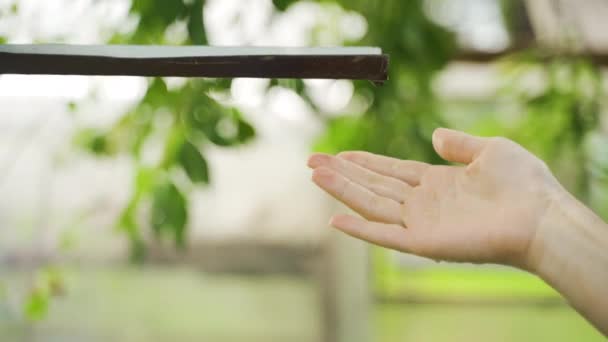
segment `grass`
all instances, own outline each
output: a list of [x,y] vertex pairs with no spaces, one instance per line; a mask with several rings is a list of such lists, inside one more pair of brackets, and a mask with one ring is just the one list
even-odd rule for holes
[[531,307],[470,307],[426,305],[406,306],[385,304],[375,310],[374,318],[375,332],[374,341],[388,342],[405,341],[429,342],[434,341],[466,342],[483,341],[503,342],[510,341],[539,341],[566,342],[573,341],[588,342],[605,341],[605,339],[574,311],[567,307],[557,307],[544,309]]
[[410,295],[435,297],[447,297],[494,298],[558,298],[559,294],[537,277],[528,273],[512,269],[500,268],[496,269],[480,268],[465,268],[443,267],[438,266],[417,270],[406,269],[387,273],[377,283],[378,289],[383,295],[390,296]]
[[0,336],[15,336],[14,341],[148,341],[152,342],[177,341],[265,341],[272,340],[313,341],[318,339],[317,300],[311,280],[277,276],[269,277],[254,277],[210,275],[190,269],[168,268],[121,268],[117,269],[83,269],[70,271],[72,275],[68,281],[67,295],[52,302],[48,317],[39,323],[31,325],[4,325],[0,321]]
[[[206,274],[192,269],[123,267],[125,268],[81,268],[68,271],[66,296],[53,301],[47,318],[38,323],[11,322],[0,316],[0,341],[72,341],[123,341],[134,342],[213,341],[222,342],[251,341],[319,341],[321,322],[319,293],[314,279],[299,277],[274,276],[262,277]],[[594,329],[566,305],[542,309],[531,307],[470,307],[435,305],[405,305],[375,304],[372,310],[374,342],[414,341],[605,341]],[[487,286],[507,293],[506,279],[520,283],[514,287],[520,293],[543,294],[546,289],[520,274],[508,274],[507,279],[500,273],[472,274],[468,280],[464,278],[470,270],[453,270],[399,274],[399,281],[408,282],[411,290],[448,294],[457,289],[473,294],[477,291],[488,292]],[[12,274],[6,279],[8,296],[23,274]]]

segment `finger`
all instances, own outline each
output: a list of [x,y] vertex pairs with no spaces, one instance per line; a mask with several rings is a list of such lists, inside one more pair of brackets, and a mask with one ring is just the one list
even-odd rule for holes
[[469,164],[479,155],[486,144],[488,138],[477,137],[462,132],[443,128],[439,128],[434,131],[432,138],[433,145],[438,154],[445,160],[460,163]]
[[335,171],[325,167],[319,167],[314,170],[312,178],[315,183],[335,198],[343,203],[366,218],[376,221],[390,223],[401,223],[400,210],[400,204],[392,199],[382,197],[355,183]]
[[333,217],[330,221],[330,225],[353,237],[384,247],[405,252],[411,252],[414,241],[412,231],[400,225],[374,222],[367,221],[363,219],[349,215],[340,214]]
[[423,174],[430,165],[422,162],[407,160],[402,160],[361,151],[350,151],[346,152],[338,153],[338,157],[345,159],[361,166],[375,172],[386,176],[395,178],[405,182],[412,186],[418,185]]
[[308,165],[313,168],[324,166],[332,169],[343,175],[352,181],[370,190],[378,195],[392,199],[398,202],[402,203],[411,189],[411,186],[404,182],[395,178],[384,176],[342,158],[338,158],[330,155],[322,154],[315,154],[310,157]]

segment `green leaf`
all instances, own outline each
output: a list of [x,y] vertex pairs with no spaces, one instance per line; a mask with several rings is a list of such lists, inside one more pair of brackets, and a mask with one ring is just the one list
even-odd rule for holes
[[187,203],[185,197],[171,181],[166,181],[158,184],[154,191],[150,221],[152,228],[157,236],[161,237],[166,233],[171,234],[177,246],[183,247],[185,238],[185,231],[188,215]]
[[132,110],[121,118],[112,128],[108,134],[108,141],[111,142],[112,151],[119,149],[126,152],[130,152],[136,159],[140,158],[142,147],[153,130],[155,120],[161,114],[169,112],[165,110],[159,111],[158,109],[163,108],[174,109],[175,105],[174,94],[168,91],[165,81],[161,78],[153,78],[141,102]]
[[207,163],[205,159],[198,148],[188,141],[185,141],[180,150],[178,158],[180,164],[192,182],[208,184],[209,182],[209,172]]
[[88,128],[80,131],[76,133],[73,139],[74,145],[78,146],[93,154],[98,155],[111,155],[113,151],[110,147],[106,134],[105,134],[97,129],[92,128]]
[[185,17],[187,13],[187,8],[182,0],[165,0],[161,1],[153,0],[133,0],[130,12],[134,14],[138,14],[140,18],[137,28],[131,38],[131,43],[149,44],[156,43],[162,43],[164,38],[164,34],[168,26],[174,22]]
[[285,88],[290,89],[299,94],[300,94],[304,91],[305,87],[303,80],[299,79],[272,79],[270,83],[269,84],[269,88],[275,86],[277,86]]
[[141,197],[148,192],[152,191],[154,185],[157,177],[160,177],[160,172],[156,169],[144,167],[139,167],[137,171],[135,179],[136,196]]
[[73,101],[71,101],[67,103],[67,108],[69,112],[76,112],[78,108],[78,105]]
[[154,108],[158,108],[169,105],[171,104],[170,99],[170,95],[168,91],[167,86],[165,82],[162,78],[157,77],[152,80],[149,86],[143,99],[142,102]]
[[228,90],[231,88],[232,82],[233,79],[225,78],[217,78],[215,79],[205,79],[205,87],[210,91],[216,91],[220,92]]
[[203,20],[204,0],[194,0],[194,1],[190,8],[190,13],[187,26],[190,40],[193,44],[200,45],[204,45],[208,44],[206,33]]
[[182,129],[178,126],[173,126],[166,138],[162,161],[160,167],[165,170],[169,170],[174,164],[178,162],[180,151],[184,142],[186,138]]
[[201,134],[213,143],[219,146],[232,146],[247,142],[255,136],[255,131],[253,127],[243,119],[241,114],[237,109],[224,107],[208,96],[201,93],[193,104],[190,110],[184,113],[184,123],[190,128]]
[[140,198],[134,194],[130,200],[125,208],[123,209],[116,225],[118,229],[127,232],[130,238],[134,238],[138,236],[138,232],[136,220],[135,216],[137,208],[139,204]]
[[242,119],[238,118],[238,139],[240,143],[245,143],[249,141],[255,137],[255,130],[253,126],[247,122]]
[[3,36],[0,36],[0,44],[6,44],[7,42],[7,38]]
[[273,0],[273,3],[276,8],[280,11],[284,11],[292,4],[298,1],[299,0]]
[[142,240],[136,218],[138,208],[140,203],[144,196],[152,191],[157,178],[161,173],[156,169],[143,167],[139,167],[136,172],[134,184],[134,192],[126,207],[123,210],[116,224],[117,228],[125,232],[129,239],[131,245],[130,254],[131,260],[139,262],[142,261],[145,255],[145,246]]
[[46,315],[48,311],[49,305],[49,294],[46,289],[38,288],[34,288],[30,293],[27,299],[25,306],[25,314],[28,319],[33,321],[37,321],[43,319]]
[[46,267],[36,271],[35,283],[27,297],[24,306],[24,311],[25,315],[29,320],[36,321],[44,318],[48,311],[51,297],[61,295],[65,293],[65,287],[62,274],[59,269],[51,266]]

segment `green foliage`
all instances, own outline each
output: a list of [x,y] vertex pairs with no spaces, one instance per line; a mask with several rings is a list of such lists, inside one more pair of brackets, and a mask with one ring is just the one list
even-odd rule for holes
[[25,317],[32,321],[37,321],[42,319],[47,315],[50,304],[50,298],[54,296],[61,296],[65,291],[65,287],[63,274],[56,268],[48,267],[37,271],[34,284],[27,297],[24,306],[24,311]]
[[123,210],[118,220],[117,224],[118,228],[126,233],[131,243],[131,259],[135,261],[141,261],[145,255],[145,247],[140,234],[137,216],[139,206],[143,199],[152,191],[158,171],[152,168],[140,167],[136,171],[134,185],[133,195]]
[[192,143],[185,141],[181,146],[178,157],[179,162],[192,182],[197,183],[209,183],[209,173],[207,163],[205,159],[197,148]]
[[431,79],[447,62],[454,52],[454,42],[451,34],[428,19],[422,9],[423,1],[402,1],[396,0],[384,1],[381,6],[373,2],[361,0],[350,1],[342,0],[337,2],[345,8],[363,14],[368,22],[368,33],[359,44],[381,47],[385,53],[390,54],[389,82],[379,88],[369,83],[355,83],[357,94],[366,97],[371,104],[365,114],[359,118],[350,117],[328,120],[328,131],[319,140],[316,149],[331,152],[348,149],[359,149],[404,158],[440,162],[431,148],[430,137],[433,129],[442,124],[431,88]]
[[201,45],[207,44],[207,40],[206,33],[204,27],[203,17],[204,1],[202,0],[194,0],[191,6],[191,11],[193,14],[189,16],[187,25],[190,38],[192,44]]
[[71,101],[67,103],[67,107],[68,111],[73,113],[77,111],[78,107],[78,105],[73,101]]
[[[190,80],[179,88],[169,90],[163,78],[154,78],[139,104],[107,130],[86,128],[77,133],[74,138],[76,144],[97,155],[114,156],[118,154],[129,154],[138,166],[135,175],[134,190],[116,225],[131,239],[133,259],[141,259],[144,255],[144,244],[140,228],[147,225],[155,231],[159,237],[165,236],[163,232],[171,231],[170,237],[174,239],[177,246],[183,246],[188,213],[187,202],[188,189],[193,185],[203,185],[209,183],[209,168],[201,148],[209,143],[224,147],[231,147],[249,142],[255,135],[255,129],[244,120],[241,113],[234,108],[223,106],[207,94],[228,87],[230,82],[215,80]],[[160,139],[164,147],[161,159],[151,162],[142,158],[150,142],[156,142]],[[152,200],[152,208],[149,220],[141,223],[138,219],[144,204]],[[184,172],[192,184],[180,184],[181,190],[172,180],[178,172]],[[167,207],[165,212],[162,206],[174,200],[176,207]]]
[[533,30],[532,30],[530,18],[527,12],[527,6],[525,1],[499,0],[502,14],[502,21],[507,31],[509,32],[511,40],[514,45],[525,45],[531,43],[530,39],[533,39]]
[[169,232],[178,246],[184,246],[184,236],[188,215],[186,199],[174,183],[170,181],[166,181],[156,185],[153,191],[153,198],[151,214],[151,220],[150,224],[157,236],[161,236],[165,233]]
[[188,37],[184,44],[191,44],[202,45],[207,44],[207,39],[203,20],[204,0],[165,0],[161,1],[151,0],[133,0],[129,11],[140,18],[137,27],[131,34],[114,36],[109,42],[114,43],[153,44],[161,44],[165,43],[165,33],[170,25],[180,22],[186,23],[188,33]]
[[[204,147],[208,144],[231,147],[246,143],[255,137],[255,131],[238,110],[220,104],[208,94],[225,92],[231,87],[231,80],[205,79],[188,79],[183,86],[170,89],[162,78],[152,78],[145,94],[139,103],[108,129],[84,128],[74,136],[74,144],[98,156],[112,157],[121,154],[131,156],[136,166],[132,194],[116,224],[130,238],[133,259],[141,259],[145,253],[142,227],[150,227],[158,237],[170,236],[178,246],[183,246],[188,217],[188,195],[193,186],[209,184],[209,168],[204,153]],[[110,43],[153,44],[165,44],[165,33],[170,26],[179,23],[186,24],[188,35],[181,44],[208,44],[203,17],[205,0],[133,0],[129,11],[140,19],[133,33],[113,36]],[[161,158],[153,161],[144,158],[144,152],[157,145],[159,141],[163,147]],[[153,207],[149,212],[147,221],[140,218],[148,202]],[[180,173],[185,173],[190,183],[176,182]]]
[[273,0],[273,3],[276,8],[280,11],[285,11],[288,7],[294,3],[298,2],[298,0]]
[[105,155],[110,154],[107,138],[105,134],[101,131],[97,129],[91,128],[87,128],[79,131],[77,133],[73,138],[73,143],[78,146],[96,155]]
[[36,321],[41,319],[45,317],[47,313],[49,304],[49,299],[47,293],[39,289],[34,289],[30,294],[27,302],[25,308],[26,317],[32,321]]
[[162,1],[148,0],[133,0],[131,8],[131,12],[139,15],[140,21],[131,39],[132,43],[147,44],[159,43],[164,38],[164,34],[168,26],[178,20],[183,20],[187,14],[187,7],[182,0],[166,0]]
[[[484,135],[500,135],[507,136],[525,146],[552,166],[569,188],[583,199],[587,197],[589,176],[584,168],[589,162],[588,157],[583,153],[586,137],[598,127],[602,89],[601,75],[598,68],[582,57],[570,56],[548,56],[536,50],[531,50],[509,56],[502,61],[502,68],[504,72],[504,88],[501,95],[510,102],[518,105],[515,113],[506,121],[493,115],[478,125],[475,130]],[[530,89],[530,75],[538,76],[539,89]]]
[[190,136],[204,136],[211,142],[219,146],[232,146],[247,142],[254,136],[254,130],[252,126],[243,120],[242,116],[236,108],[227,108],[221,105],[204,93],[202,93],[193,99],[193,106],[188,110],[184,112],[182,119],[188,130]]

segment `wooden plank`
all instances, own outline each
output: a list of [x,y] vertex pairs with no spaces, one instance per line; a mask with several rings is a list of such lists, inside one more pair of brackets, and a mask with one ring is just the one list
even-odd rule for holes
[[433,296],[410,294],[411,295],[403,294],[401,295],[393,295],[389,296],[383,295],[378,295],[374,298],[378,303],[400,305],[431,305],[448,306],[471,307],[564,307],[569,305],[563,298],[557,297],[500,297],[488,298],[468,296]]
[[321,314],[322,336],[322,342],[366,342],[371,340],[371,306],[372,302],[370,284],[369,245],[335,230],[330,233],[324,245],[324,255],[319,271],[320,293],[322,316]]
[[[456,55],[454,59],[455,61],[479,63],[490,63],[495,62],[503,58],[515,53],[523,52],[528,47],[517,47],[495,52],[471,51],[473,50],[463,51]],[[574,53],[554,51],[547,50],[540,58],[547,61],[556,58],[570,58],[577,57],[586,59],[595,65],[604,67],[608,66],[608,53],[588,51],[580,54]],[[543,52],[540,48],[536,50]]]
[[164,76],[229,78],[240,77],[265,78],[312,78],[335,79],[361,79],[381,83],[387,80],[388,64],[388,55],[382,53],[379,48],[359,47],[329,48],[288,48],[177,46],[154,46],[100,45],[96,46],[74,45],[8,45],[0,45],[0,74],[29,74]]

